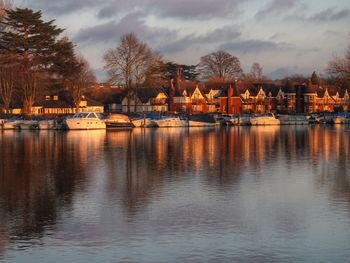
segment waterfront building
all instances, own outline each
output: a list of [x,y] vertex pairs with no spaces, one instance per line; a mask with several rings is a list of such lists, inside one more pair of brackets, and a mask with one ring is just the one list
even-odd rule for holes
[[[164,88],[137,88],[132,91],[130,98],[129,104],[131,112],[155,112],[153,111],[165,112],[169,110],[168,105],[168,96]],[[128,112],[128,99],[125,94],[122,100],[122,112]]]

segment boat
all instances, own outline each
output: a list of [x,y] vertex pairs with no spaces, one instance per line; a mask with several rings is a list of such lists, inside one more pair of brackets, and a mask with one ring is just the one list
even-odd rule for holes
[[73,117],[65,119],[65,124],[67,129],[72,130],[87,130],[102,129],[106,129],[106,124],[105,122],[97,113],[93,112],[84,112],[80,113],[76,113]]
[[334,124],[350,124],[350,118],[349,114],[345,113],[338,113],[338,114],[334,116],[333,121]]
[[188,127],[188,121],[180,118],[181,117],[170,117],[166,116],[154,121],[158,127]]
[[280,125],[280,120],[276,118],[274,114],[272,113],[268,113],[266,114],[255,116],[253,116],[250,120],[251,125],[255,126],[258,125]]
[[16,125],[20,128],[18,129],[25,130],[30,130],[37,129],[38,127],[38,121],[34,120],[24,120],[17,122],[17,124]]
[[246,126],[251,125],[250,118],[251,120],[251,116],[249,115],[234,115],[229,121],[231,125],[238,126]]
[[131,128],[133,127],[133,123],[132,123],[127,115],[121,114],[110,114],[105,121],[107,130],[108,129],[121,128]]
[[216,121],[215,117],[213,115],[205,114],[195,114],[189,116],[188,125],[190,127],[210,127],[215,126],[220,123]]
[[231,114],[217,114],[215,117],[217,123],[218,121],[220,125],[232,125],[232,122],[231,124],[230,119],[234,116]]
[[280,120],[280,124],[283,125],[308,125],[310,124],[310,120],[303,115],[280,115],[278,119]]
[[3,130],[10,130],[19,129],[19,126],[18,126],[16,121],[6,120],[2,123],[2,125],[1,126]]
[[136,119],[132,119],[131,121],[134,127],[157,127],[157,125],[154,119],[150,118],[134,118]]
[[39,121],[38,126],[39,130],[51,130],[56,129],[56,124],[55,120],[41,120],[43,121]]

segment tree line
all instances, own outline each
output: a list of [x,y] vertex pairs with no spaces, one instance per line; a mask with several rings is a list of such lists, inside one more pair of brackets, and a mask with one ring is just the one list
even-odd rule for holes
[[65,89],[69,91],[76,107],[79,107],[82,91],[88,86],[95,81],[95,77],[91,71],[87,62],[83,57],[76,55],[73,43],[66,37],[59,37],[64,30],[56,26],[53,20],[47,22],[43,21],[41,11],[36,11],[26,8],[12,8],[10,1],[0,0],[0,97],[5,113],[9,113],[11,104],[15,96],[23,103],[23,112],[30,115],[33,106],[39,96],[44,94],[48,89],[53,90],[60,90]]
[[[10,0],[0,0],[0,100],[6,112],[9,112],[12,100],[15,96],[22,101],[24,113],[29,114],[38,96],[48,91],[57,90],[67,90],[71,95],[75,106],[79,107],[83,93],[96,79],[87,62],[83,57],[76,54],[74,44],[66,37],[59,37],[64,30],[54,25],[55,20],[43,21],[41,11],[36,11],[26,8],[13,8]],[[105,64],[104,68],[108,75],[108,82],[125,88],[128,106],[136,89],[141,87],[150,86],[167,86],[173,82],[178,83],[183,80],[214,82],[219,83],[231,82],[238,80],[257,82],[268,81],[259,63],[254,63],[249,73],[245,74],[242,69],[239,58],[225,51],[220,50],[201,57],[198,65],[183,65],[168,61],[131,32],[122,36],[117,45],[106,52],[103,58]],[[329,62],[327,71],[329,75],[328,82],[344,85],[349,82],[350,74],[350,48],[345,58],[335,58]],[[302,76],[289,76],[297,80],[306,79]]]

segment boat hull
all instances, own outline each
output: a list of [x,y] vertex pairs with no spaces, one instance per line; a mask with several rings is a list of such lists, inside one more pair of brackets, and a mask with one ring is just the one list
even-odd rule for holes
[[214,127],[218,124],[214,123],[211,123],[198,121],[194,121],[190,120],[188,124],[189,127]]
[[184,120],[182,120],[178,118],[169,118],[171,119],[167,119],[155,120],[155,124],[156,123],[158,127],[188,127],[188,122]]
[[258,117],[254,118],[251,118],[250,123],[251,121],[251,125],[255,126],[259,126],[276,125],[280,125],[280,120],[277,119],[272,117]]
[[68,130],[91,130],[106,129],[106,124],[104,121],[97,119],[67,119],[66,122],[66,126]]

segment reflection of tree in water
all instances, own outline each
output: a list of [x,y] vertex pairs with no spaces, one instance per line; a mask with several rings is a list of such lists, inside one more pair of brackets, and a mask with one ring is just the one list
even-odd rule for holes
[[71,206],[74,194],[77,188],[83,189],[87,174],[88,166],[88,152],[93,152],[97,139],[97,145],[102,144],[96,137],[78,136],[56,132],[19,132],[5,131],[0,138],[1,155],[0,160],[0,183],[0,225],[6,226],[10,236],[14,239],[40,238],[48,226],[53,226],[57,219],[57,211],[62,207]]

